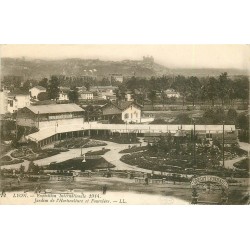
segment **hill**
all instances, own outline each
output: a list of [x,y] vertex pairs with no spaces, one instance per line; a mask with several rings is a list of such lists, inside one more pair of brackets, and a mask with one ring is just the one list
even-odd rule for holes
[[248,72],[236,69],[212,69],[202,68],[198,69],[180,68],[171,69],[156,63],[154,61],[140,60],[109,61],[102,61],[98,59],[77,59],[77,58],[57,60],[32,59],[18,58],[1,58],[1,70],[2,76],[11,75],[21,76],[25,79],[39,79],[53,75],[80,76],[88,76],[100,78],[107,77],[111,74],[121,74],[126,77],[131,76],[144,77],[159,76],[164,74],[169,75],[177,75],[179,74],[187,76],[193,75],[196,76],[218,75],[222,72],[227,71],[229,75],[243,75]]

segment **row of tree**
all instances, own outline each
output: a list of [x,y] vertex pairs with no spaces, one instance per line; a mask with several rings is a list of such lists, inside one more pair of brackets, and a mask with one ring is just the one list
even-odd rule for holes
[[146,97],[154,104],[159,96],[160,92],[160,100],[163,105],[166,103],[167,97],[165,90],[170,88],[175,90],[181,94],[182,98],[182,103],[184,106],[186,101],[191,101],[194,106],[198,100],[199,101],[204,104],[206,102],[214,106],[216,101],[220,101],[222,105],[226,104],[233,104],[234,100],[238,99],[245,103],[248,101],[249,85],[249,80],[247,76],[239,76],[233,79],[228,76],[227,72],[223,72],[219,77],[205,77],[199,78],[195,76],[187,77],[180,75],[173,77],[164,76],[160,77],[152,77],[149,79],[145,79],[133,77],[126,81],[125,88],[123,86],[120,92],[123,92],[127,89],[131,90],[134,95],[134,98],[139,102],[143,104]]

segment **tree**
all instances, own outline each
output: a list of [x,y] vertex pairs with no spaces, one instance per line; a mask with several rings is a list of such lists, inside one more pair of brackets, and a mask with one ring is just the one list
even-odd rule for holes
[[25,169],[25,166],[21,165],[19,169],[21,174],[24,173]]
[[217,94],[219,98],[220,98],[222,102],[222,107],[224,104],[225,99],[228,95],[229,86],[229,82],[227,72],[222,73],[219,77],[219,79],[217,86]]
[[182,104],[184,107],[186,97],[187,95],[188,90],[187,87],[187,81],[185,77],[183,76],[177,75],[179,76],[175,77],[173,85],[173,88],[179,92],[182,96]]
[[30,80],[26,80],[23,84],[23,87],[21,89],[25,91],[28,91],[32,86],[32,82],[31,84]]
[[47,89],[49,83],[47,78],[43,78],[41,81],[39,81],[38,85],[43,87]]
[[235,79],[233,87],[234,85],[235,98],[240,99],[241,99],[244,104],[246,100],[247,102],[249,98],[249,79],[246,77],[242,77],[236,80]]
[[125,100],[126,90],[126,86],[124,85],[120,85],[118,89],[116,90],[115,91],[116,97],[118,102],[123,101],[121,100]]
[[47,87],[47,91],[49,99],[57,99],[59,96],[59,91],[60,91],[59,87],[60,83],[58,77],[54,76],[51,76],[51,78],[49,82],[49,85]]
[[151,90],[148,96],[148,97],[150,100],[152,104],[152,105],[154,109],[154,105],[156,98],[156,91],[155,90]]
[[206,96],[211,100],[212,104],[213,107],[214,105],[214,101],[216,100],[217,94],[217,82],[216,78],[212,77],[209,77],[209,81],[207,85],[205,87]]
[[39,101],[44,101],[49,99],[48,94],[47,92],[43,92],[39,93],[37,97]]
[[227,119],[229,123],[231,123],[236,124],[237,118],[237,111],[234,109],[229,109],[227,113]]
[[68,97],[70,102],[77,103],[79,99],[79,95],[78,90],[75,86],[74,88],[70,89],[69,94],[68,92]]
[[98,120],[98,117],[99,119],[102,115],[102,111],[100,107],[98,106],[89,105],[85,107],[85,116],[87,121]]
[[193,107],[195,105],[195,101],[196,101],[200,94],[201,86],[201,84],[198,78],[193,76],[192,76],[187,79],[187,89],[192,100]]
[[248,142],[249,144],[249,115],[242,113],[238,116],[237,122],[239,129],[240,127],[239,133],[239,137],[240,141]]
[[161,100],[163,107],[164,107],[168,98],[165,92],[162,90],[161,93]]
[[207,109],[204,113],[202,119],[201,117],[200,123],[207,124],[222,124],[222,122],[226,120],[226,116],[224,110],[221,108],[214,109],[210,108],[212,109]]
[[182,113],[178,114],[175,120],[175,123],[182,124],[191,124],[192,120],[187,113]]
[[249,128],[249,118],[246,114],[242,113],[240,114],[239,115],[237,121],[239,128],[244,130],[248,130]]
[[38,174],[40,170],[40,167],[37,165],[33,163],[35,162],[31,161],[30,162],[28,168],[28,172],[35,173],[33,174]]

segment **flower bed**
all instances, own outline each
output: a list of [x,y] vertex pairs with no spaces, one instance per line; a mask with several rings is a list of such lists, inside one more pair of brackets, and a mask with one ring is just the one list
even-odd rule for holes
[[91,140],[88,138],[72,138],[70,139],[69,139],[59,142],[54,145],[55,148],[71,148],[69,149],[75,148],[79,148],[84,147],[82,148],[93,147],[101,146],[105,146],[108,145],[104,142],[99,141]]
[[139,143],[139,139],[134,135],[120,134],[115,134],[111,135],[93,136],[92,138],[105,141],[108,141],[120,144],[135,144]]
[[111,150],[109,149],[103,149],[101,150],[93,151],[89,151],[85,154],[88,155],[103,155],[107,152]]
[[146,150],[148,147],[146,146],[139,147],[135,146],[130,147],[132,148],[125,149],[120,151],[119,153],[133,153]]
[[11,156],[15,158],[29,160],[27,161],[32,161],[41,159],[49,157],[55,155],[59,154],[60,152],[64,152],[69,150],[67,149],[57,148],[38,150],[35,152],[28,148],[20,148],[22,149],[18,149],[11,153]]
[[2,160],[5,156],[1,158],[0,162],[0,166],[9,165],[17,164],[20,163],[24,162],[24,160],[20,159],[7,160],[7,161]]
[[250,169],[250,158],[246,158],[233,164],[233,166],[241,170],[249,171]]

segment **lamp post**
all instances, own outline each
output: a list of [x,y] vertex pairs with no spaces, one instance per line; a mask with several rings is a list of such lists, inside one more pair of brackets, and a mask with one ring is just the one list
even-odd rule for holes
[[80,128],[82,129],[82,137],[84,137],[84,127]]
[[225,123],[223,120],[223,129],[222,142],[222,156],[223,160],[222,167],[224,168],[225,167],[224,162],[225,164],[224,159],[224,127]]
[[193,155],[194,167],[196,167],[196,143],[195,138],[196,134],[195,127],[195,121],[193,120],[194,129],[193,132]]

